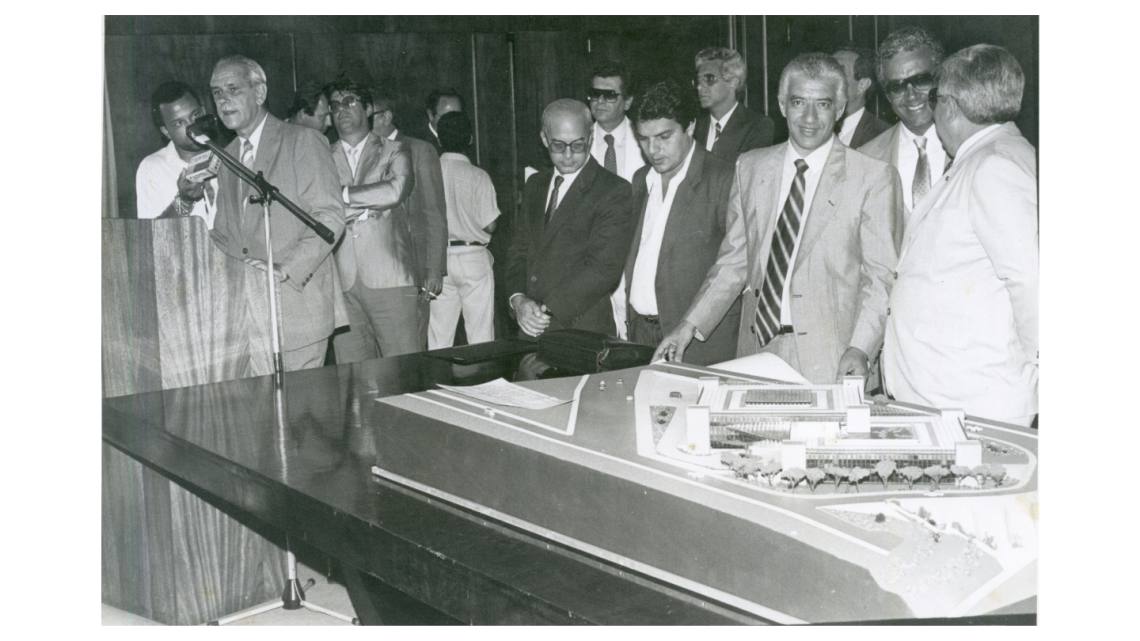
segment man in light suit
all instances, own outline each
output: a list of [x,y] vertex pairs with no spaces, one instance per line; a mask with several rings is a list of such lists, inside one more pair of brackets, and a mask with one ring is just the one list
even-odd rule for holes
[[847,46],[835,52],[833,56],[844,68],[847,78],[847,100],[844,116],[840,122],[837,133],[844,144],[853,149],[857,149],[891,127],[866,108],[867,98],[875,84],[874,79],[876,62],[874,50],[853,46]]
[[771,146],[774,135],[774,124],[771,119],[750,110],[739,102],[737,96],[745,89],[746,66],[741,55],[733,49],[712,46],[699,52],[695,59],[697,75],[694,81],[702,107],[708,110],[708,116],[698,118],[694,138],[707,150],[733,165],[741,153],[754,149]]
[[932,109],[926,96],[934,85],[934,74],[943,56],[942,45],[927,32],[917,27],[905,27],[890,34],[880,45],[878,52],[877,75],[880,84],[900,122],[857,149],[861,152],[889,163],[898,170],[903,188],[904,227],[916,205],[940,179],[950,159],[939,140]]
[[882,363],[887,391],[897,399],[936,407],[964,409],[968,414],[1028,426],[1037,412],[1038,352],[1038,234],[1035,150],[1012,122],[1019,112],[1024,84],[1023,72],[1011,53],[992,45],[975,45],[947,57],[938,71],[937,87],[931,94],[939,136],[954,159],[951,169],[913,213],[906,230],[890,306]]
[[692,338],[707,339],[737,296],[745,292],[736,356],[764,351],[776,354],[814,384],[830,383],[847,375],[866,375],[869,357],[881,346],[889,292],[897,257],[896,230],[900,224],[901,198],[897,173],[885,163],[851,151],[834,137],[833,126],[844,110],[846,76],[834,58],[818,52],[796,57],[781,73],[778,96],[781,112],[787,117],[791,137],[788,143],[744,153],[738,161],[727,214],[728,228],[717,259],[683,321],[659,346],[656,354],[680,361]]
[[590,155],[592,117],[586,105],[576,100],[562,99],[550,103],[543,112],[541,138],[555,167],[535,173],[525,184],[523,201],[509,254],[505,280],[511,308],[525,337],[537,337],[549,330],[575,328],[616,335],[610,295],[619,283],[632,232],[630,183],[602,168]]
[[[588,97],[591,113],[594,119],[591,153],[595,160],[607,170],[618,175],[627,181],[631,181],[635,172],[646,164],[633,131],[632,124],[626,114],[633,100],[632,76],[629,68],[617,61],[607,61],[594,68]],[[626,318],[626,296],[624,281],[613,294],[612,299],[617,335],[621,338],[627,338]]]
[[445,192],[439,154],[431,143],[406,135],[393,124],[395,99],[384,90],[374,90],[373,133],[384,139],[401,143],[410,153],[415,179],[415,184],[405,204],[409,214],[415,252],[416,279],[422,290],[418,305],[418,333],[422,351],[427,348],[430,313],[430,301],[441,292],[448,259],[448,233]]
[[[258,63],[243,56],[229,56],[216,63],[209,84],[221,121],[238,135],[226,149],[254,172],[264,172],[265,178],[280,190],[282,194],[340,237],[344,229],[344,211],[334,165],[327,151],[327,141],[314,130],[284,123],[267,112],[265,105],[267,93],[266,75]],[[270,220],[275,264],[271,266],[278,282],[284,367],[288,371],[322,366],[328,339],[334,328],[334,307],[342,296],[334,285],[335,268],[330,257],[333,247],[278,203],[272,203]],[[218,210],[211,235],[220,250],[261,270],[267,269],[262,205],[248,203],[252,190],[229,168],[223,168],[219,177]],[[268,326],[269,320],[256,319]]]
[[[684,91],[671,80],[653,86],[642,94],[633,113],[638,139],[651,165],[638,171],[633,180],[633,210],[638,216],[624,275],[623,297],[628,300],[629,340],[656,348],[665,334],[679,325],[717,257],[726,229],[726,212],[734,173],[733,166],[704,150],[692,137],[699,110],[690,90]],[[739,297],[708,339],[691,345],[684,355],[687,362],[709,366],[735,357],[740,311]]]
[[336,253],[347,306],[350,331],[334,337],[337,363],[347,363],[420,351],[417,329],[417,303],[419,290],[415,279],[414,248],[405,201],[414,183],[410,156],[400,143],[383,139],[371,132],[372,97],[368,88],[348,79],[340,79],[325,89],[339,139],[330,149],[342,188],[342,199],[346,206],[347,232]]

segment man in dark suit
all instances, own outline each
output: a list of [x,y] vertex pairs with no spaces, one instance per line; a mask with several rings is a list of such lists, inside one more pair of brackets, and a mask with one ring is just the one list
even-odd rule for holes
[[350,331],[334,338],[337,363],[347,363],[420,351],[417,331],[417,309],[418,289],[415,276],[414,249],[405,203],[414,182],[411,159],[401,143],[384,139],[371,132],[372,97],[368,88],[349,79],[340,79],[325,89],[339,139],[330,149],[342,189],[342,197],[346,206],[347,232],[336,253],[346,300]]
[[845,70],[847,78],[847,104],[844,117],[837,125],[839,139],[850,148],[856,149],[888,129],[889,125],[880,119],[870,110],[866,108],[867,97],[874,86],[875,62],[875,51],[866,48],[849,46],[835,52],[833,56]]
[[438,121],[444,114],[454,111],[464,111],[464,101],[457,91],[451,88],[440,88],[431,92],[426,100],[425,104],[428,121],[428,127],[431,133],[431,143],[434,147],[438,155],[444,153],[438,138]]
[[[212,95],[223,123],[238,134],[226,149],[254,172],[264,172],[265,178],[279,189],[281,193],[340,237],[344,229],[344,211],[336,170],[328,153],[328,142],[314,130],[285,123],[268,113],[265,106],[267,91],[266,76],[258,63],[243,56],[229,56],[216,63],[210,82]],[[343,295],[334,285],[335,268],[330,257],[333,247],[277,202],[272,204],[270,219],[275,262],[272,268],[281,287],[279,296],[284,367],[288,371],[322,366],[328,340],[334,328],[334,307]],[[257,269],[266,270],[267,253],[262,205],[249,203],[252,190],[232,171],[224,167],[219,176],[218,210],[211,235],[221,250]],[[255,319],[268,325],[270,319]]]
[[[671,80],[651,87],[639,97],[633,116],[637,138],[651,165],[640,169],[632,179],[634,211],[638,218],[625,268],[626,298],[628,302],[629,336],[631,341],[656,347],[666,333],[678,327],[717,256],[726,228],[726,214],[734,167],[699,147],[692,136],[699,111],[691,91],[683,91]],[[735,357],[740,310],[739,297],[706,341],[692,345],[684,354],[687,362],[709,366]]]
[[564,99],[551,102],[543,112],[541,137],[555,168],[538,172],[527,181],[508,260],[506,283],[511,308],[525,336],[537,337],[549,330],[576,328],[616,335],[610,296],[618,284],[631,237],[631,186],[623,179],[605,170],[590,156],[592,120],[588,106],[576,100]]
[[741,153],[758,148],[771,146],[774,135],[774,124],[771,119],[756,113],[739,103],[737,96],[745,88],[746,66],[740,54],[732,49],[711,46],[698,53],[695,60],[697,75],[694,81],[702,107],[708,110],[708,116],[698,118],[695,130],[695,140],[707,150],[733,165]]
[[415,178],[415,183],[406,202],[414,245],[417,283],[423,288],[418,304],[417,325],[421,350],[427,349],[430,303],[441,291],[447,263],[448,239],[445,192],[439,154],[431,143],[406,135],[393,124],[395,99],[384,90],[374,91],[374,112],[372,118],[372,132],[381,138],[401,143],[410,154]]

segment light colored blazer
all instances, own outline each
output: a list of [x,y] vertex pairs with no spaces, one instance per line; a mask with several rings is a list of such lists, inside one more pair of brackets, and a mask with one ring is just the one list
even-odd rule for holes
[[415,285],[417,269],[409,214],[404,204],[414,185],[414,178],[410,154],[401,143],[384,139],[370,132],[361,153],[354,179],[343,145],[339,141],[331,144],[330,148],[341,185],[349,185],[349,203],[345,215],[350,217],[357,212],[366,212],[369,217],[350,224],[336,254],[343,289],[348,292],[359,278],[367,288],[376,289]]
[[[643,167],[646,163],[636,137],[630,118],[626,117],[618,127],[620,129],[625,129],[627,143],[625,147],[624,171],[619,175],[627,181],[632,181],[633,177],[637,170]],[[599,141],[603,141],[603,136],[607,133],[595,122],[594,127],[594,138]],[[605,157],[604,159],[605,149],[603,142],[598,154],[593,157],[604,168]]]
[[1038,351],[1038,219],[1035,151],[1013,123],[1006,123],[984,135],[956,160],[915,211],[905,234],[891,304],[882,364],[888,391],[899,400],[937,407],[961,408],[971,415],[1000,420],[1037,414]]
[[[825,165],[802,235],[791,279],[791,311],[795,344],[803,376],[815,384],[834,382],[842,353],[854,345],[873,358],[881,345],[893,272],[897,261],[896,231],[901,225],[902,197],[897,171],[882,162],[854,152],[836,139]],[[768,261],[772,237],[782,204],[779,200],[784,155],[788,142],[743,153],[738,160],[727,213],[728,227],[717,258],[686,316],[706,338],[734,300],[744,290],[737,351],[737,357],[761,351],[751,325]]]
[[[270,219],[275,261],[289,277],[279,289],[280,312],[282,320],[282,343],[285,350],[293,350],[327,339],[335,327],[334,310],[341,303],[342,295],[335,286],[335,269],[329,256],[334,248],[276,201],[271,207]],[[334,165],[327,152],[327,141],[314,130],[286,123],[268,113],[264,124],[252,172],[261,172],[283,195],[340,236],[344,229],[344,208]],[[238,259],[251,258],[266,260],[263,211],[261,204],[248,204],[241,179],[224,165],[219,175],[218,208],[211,236],[222,251]],[[240,138],[235,138],[225,150],[240,159]]]

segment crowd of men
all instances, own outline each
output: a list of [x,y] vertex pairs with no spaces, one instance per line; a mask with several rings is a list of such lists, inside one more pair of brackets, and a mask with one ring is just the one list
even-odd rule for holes
[[[499,215],[491,179],[464,154],[474,136],[461,96],[449,89],[432,93],[425,106],[432,141],[409,138],[393,126],[393,97],[345,76],[328,85],[302,84],[286,122],[265,111],[266,77],[258,63],[237,55],[220,60],[209,82],[219,118],[238,135],[227,150],[339,235],[331,246],[290,214],[271,218],[287,369],[319,366],[331,335],[339,363],[451,346],[460,315],[470,343],[492,340],[494,287],[504,288],[522,336],[534,338],[558,329],[585,329],[656,347],[656,357],[707,365],[759,352],[774,353],[814,384],[858,374],[896,399],[1029,426],[1037,414],[1038,342],[1038,235],[1035,151],[1014,125],[1026,80],[1017,60],[1001,47],[977,44],[945,57],[941,44],[921,28],[907,27],[890,34],[875,51],[852,47],[795,57],[779,75],[778,103],[790,140],[773,146],[774,122],[739,103],[747,71],[734,50],[712,47],[696,54],[692,83],[669,80],[638,89],[625,66],[610,61],[594,69],[585,102],[564,98],[546,105],[539,134],[553,165],[526,180],[502,280],[496,285],[487,246]],[[187,180],[185,163],[202,149],[185,130],[205,109],[189,86],[168,82],[153,97],[153,120],[171,144],[144,160],[138,171],[139,218],[203,215],[222,251],[258,269],[267,269],[261,211],[235,173],[224,169],[216,180]],[[867,108],[878,87],[900,121],[890,127]],[[320,133],[332,126],[338,137],[331,145]]]

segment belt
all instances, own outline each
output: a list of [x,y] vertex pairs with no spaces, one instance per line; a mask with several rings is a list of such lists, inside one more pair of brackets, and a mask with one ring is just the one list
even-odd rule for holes
[[449,242],[449,246],[486,246],[486,243],[475,241],[451,240]]
[[648,323],[653,324],[660,324],[660,320],[659,316],[655,316],[641,315],[639,313],[639,317]]
[[780,329],[775,335],[789,334],[793,334],[794,330],[792,326],[788,325],[783,325]]

